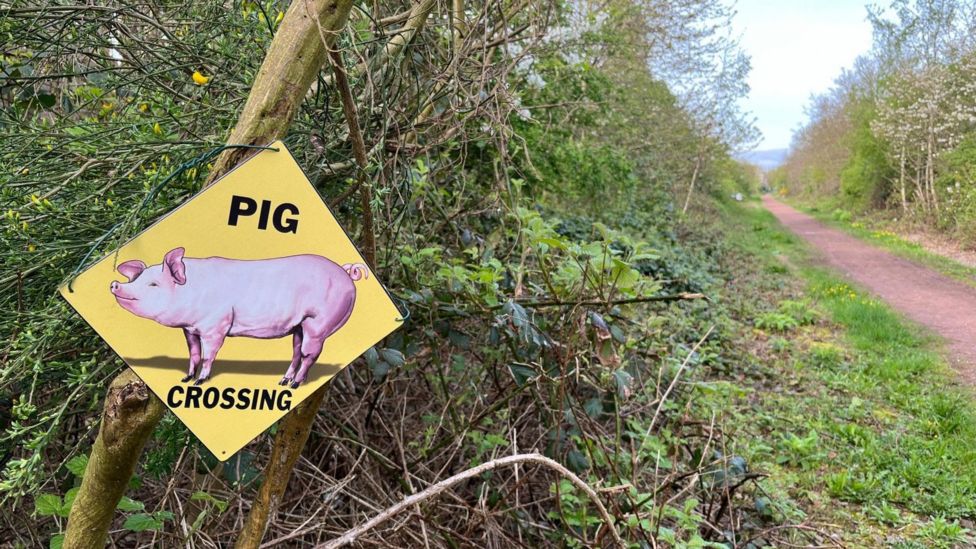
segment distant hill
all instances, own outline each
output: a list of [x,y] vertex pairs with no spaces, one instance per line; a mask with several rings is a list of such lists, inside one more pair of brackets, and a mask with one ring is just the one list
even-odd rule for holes
[[764,171],[772,170],[781,165],[785,160],[788,154],[788,149],[783,148],[779,149],[774,149],[744,152],[734,155],[737,159],[757,166]]

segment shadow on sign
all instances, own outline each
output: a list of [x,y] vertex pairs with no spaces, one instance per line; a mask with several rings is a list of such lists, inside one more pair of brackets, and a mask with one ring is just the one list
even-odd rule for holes
[[[214,363],[211,373],[211,380],[219,377],[221,373],[228,373],[267,376],[276,380],[285,374],[289,364],[287,361],[253,361],[221,360],[217,359]],[[126,358],[126,362],[134,366],[168,370],[174,370],[186,373],[189,358],[179,358],[163,356],[156,356],[147,358]],[[335,364],[315,364],[310,368],[305,383],[309,383],[333,376],[342,370],[342,366]]]

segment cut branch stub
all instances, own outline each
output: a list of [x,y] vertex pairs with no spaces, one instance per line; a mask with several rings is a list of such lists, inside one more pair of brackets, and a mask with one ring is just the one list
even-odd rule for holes
[[163,404],[131,370],[127,369],[112,382],[106,396],[101,427],[92,449],[83,479],[77,495],[71,508],[63,547],[67,549],[99,547],[103,546],[118,503],[125,491],[134,472],[142,449],[165,410]]

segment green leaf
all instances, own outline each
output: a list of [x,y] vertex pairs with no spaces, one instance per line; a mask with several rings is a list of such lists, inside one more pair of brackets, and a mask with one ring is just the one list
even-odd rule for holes
[[235,485],[245,486],[251,483],[260,476],[261,471],[254,467],[253,463],[254,453],[247,451],[240,451],[225,462],[223,469],[223,477]]
[[53,494],[41,494],[35,498],[35,512],[42,516],[51,516],[59,514],[62,508],[62,501],[59,495]]
[[117,509],[127,512],[140,511],[144,510],[145,506],[142,502],[136,501],[126,496],[123,496],[117,505]]
[[537,375],[534,369],[525,365],[517,364],[509,364],[509,369],[517,385],[522,386],[530,379]]
[[[64,497],[64,502],[62,508],[66,511],[70,509],[80,489],[79,487],[75,487],[68,490]],[[65,512],[65,517],[67,514]]]
[[568,453],[567,460],[567,464],[571,470],[577,473],[581,473],[584,472],[590,468],[590,463],[584,454],[577,450],[572,450]]
[[71,473],[77,477],[83,477],[89,460],[88,455],[79,455],[74,457],[66,463],[66,467]]
[[163,520],[161,519],[145,513],[139,513],[128,517],[123,524],[123,528],[135,532],[140,532],[150,530],[160,530],[163,525]]
[[584,409],[588,416],[595,418],[599,418],[604,412],[602,398],[598,397],[594,397],[586,401],[584,405]]
[[633,376],[623,369],[614,371],[613,376],[615,383],[618,396],[621,400],[626,400],[632,395]]
[[566,245],[563,241],[556,238],[546,237],[538,238],[537,242],[548,246],[553,248],[562,250],[566,249]]
[[391,370],[391,366],[387,362],[383,361],[376,361],[372,367],[372,372],[374,377],[379,381],[383,380],[387,374]]
[[203,509],[194,520],[191,526],[191,531],[197,531],[203,524],[209,514],[208,509]]
[[196,491],[191,497],[192,500],[197,501],[205,501],[214,505],[220,513],[224,512],[228,506],[228,503],[215,497],[208,493],[201,491]]
[[393,367],[402,367],[405,362],[405,357],[399,350],[390,348],[385,348],[379,351],[382,360]]
[[52,537],[49,544],[49,549],[62,549],[65,537],[65,534],[57,534]]
[[56,102],[56,99],[54,95],[45,93],[38,93],[36,96],[41,106],[45,108],[50,108],[54,106]]
[[379,360],[379,355],[375,347],[370,347],[363,355],[369,366],[374,367]]

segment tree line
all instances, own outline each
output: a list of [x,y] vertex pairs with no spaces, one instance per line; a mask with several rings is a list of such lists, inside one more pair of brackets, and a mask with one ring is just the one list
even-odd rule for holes
[[812,98],[808,121],[795,135],[786,164],[771,175],[774,183],[800,195],[835,198],[838,204],[854,210],[885,209],[954,234],[971,244],[976,238],[976,187],[973,183],[973,170],[976,165],[976,50],[972,30],[976,24],[976,6],[972,2],[951,0],[896,0],[887,6],[868,7],[867,16],[873,28],[873,47],[842,72],[832,89]]

